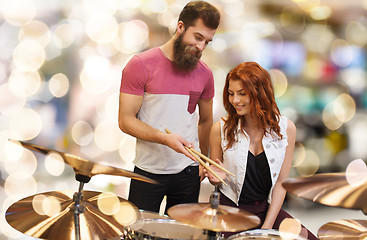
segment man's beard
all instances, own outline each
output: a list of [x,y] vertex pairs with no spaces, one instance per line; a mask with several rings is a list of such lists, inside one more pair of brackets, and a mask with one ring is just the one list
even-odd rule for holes
[[[195,48],[197,47],[190,46],[184,43],[183,44],[183,39],[184,33],[183,33],[175,40],[174,45],[173,51],[174,55],[173,61],[178,69],[180,70],[187,71],[192,71],[196,66],[201,57],[202,53]],[[192,53],[195,52],[195,54]]]

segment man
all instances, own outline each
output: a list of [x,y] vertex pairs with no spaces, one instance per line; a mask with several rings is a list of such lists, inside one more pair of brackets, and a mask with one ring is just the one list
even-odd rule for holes
[[[180,14],[175,33],[169,41],[163,45],[136,55],[128,62],[122,73],[119,106],[119,126],[122,131],[137,138],[135,165],[134,172],[146,176],[161,183],[156,185],[134,180],[131,180],[129,196],[129,200],[140,209],[158,212],[163,196],[167,195],[167,202],[166,209],[176,204],[198,202],[200,183],[199,167],[193,156],[186,150],[184,146],[200,149],[203,154],[208,154],[208,140],[209,132],[213,122],[212,105],[212,99],[214,95],[214,84],[212,71],[200,59],[202,52],[213,37],[220,22],[220,14],[215,7],[204,1],[194,1],[187,4]],[[195,113],[196,105],[199,105],[199,114]],[[165,129],[171,130],[172,134],[166,134]]]

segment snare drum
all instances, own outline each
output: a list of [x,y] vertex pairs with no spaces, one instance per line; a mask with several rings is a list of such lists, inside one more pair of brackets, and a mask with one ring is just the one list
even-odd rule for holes
[[141,216],[140,220],[141,219],[170,219],[170,217],[166,215],[157,213],[152,211],[142,210],[140,210]]
[[124,228],[124,235],[121,239],[146,240],[152,240],[175,239],[207,239],[206,231],[201,229],[194,228],[185,224],[176,221],[171,219],[142,219],[137,221],[133,224]]
[[307,240],[307,239],[295,234],[282,232],[272,229],[254,229],[256,230],[251,230],[242,232],[231,236],[226,239],[229,240],[236,240],[257,239],[262,240],[260,239],[276,240],[280,239],[287,240]]

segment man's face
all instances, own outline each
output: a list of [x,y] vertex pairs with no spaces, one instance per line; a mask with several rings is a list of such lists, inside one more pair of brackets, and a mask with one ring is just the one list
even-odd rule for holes
[[195,25],[184,29],[183,31],[174,42],[174,57],[173,61],[180,70],[189,71],[193,70],[196,66],[202,55],[202,51],[206,48],[207,44],[211,41],[214,35],[216,30],[206,27],[201,19],[198,19],[195,24]]

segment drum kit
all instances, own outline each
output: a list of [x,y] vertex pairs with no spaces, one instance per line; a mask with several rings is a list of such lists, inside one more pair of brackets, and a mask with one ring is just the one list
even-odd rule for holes
[[11,205],[6,212],[6,221],[15,229],[34,238],[62,240],[69,239],[77,240],[116,239],[221,239],[220,231],[227,231],[231,232],[253,228],[259,225],[260,221],[258,217],[246,211],[235,208],[219,205],[219,194],[217,190],[212,193],[210,204],[180,204],[168,209],[169,216],[147,211],[140,210],[132,203],[115,195],[99,192],[83,190],[84,185],[89,182],[92,177],[99,174],[122,176],[158,185],[156,181],[136,173],[126,170],[93,162],[74,155],[21,141],[9,140],[23,147],[46,155],[52,153],[59,154],[65,163],[71,166],[75,173],[75,177],[79,184],[78,191],[55,191],[41,193],[24,198]]
[[[92,177],[98,174],[105,174],[126,177],[158,185],[156,181],[136,173],[122,169],[89,161],[74,155],[20,141],[9,140],[23,147],[44,154],[55,153],[60,155],[66,164],[70,165],[74,169],[76,179],[79,183],[78,191],[56,191],[41,193],[24,198],[11,205],[6,212],[6,221],[15,229],[34,238],[62,240],[68,239],[79,240],[109,239],[113,240],[130,239],[134,240],[149,239],[201,239],[220,240],[224,238],[221,232],[240,232],[229,237],[228,240],[252,239],[287,239],[304,240],[300,236],[281,232],[274,230],[254,229],[260,225],[260,219],[251,213],[238,208],[220,205],[218,187],[213,191],[210,197],[209,203],[203,203],[179,204],[169,208],[166,215],[140,210],[132,203],[115,195],[101,192],[83,190],[84,185],[89,182]],[[283,182],[283,186],[290,192],[300,197],[331,206],[360,209],[366,212],[366,206],[364,202],[366,198],[365,183],[363,189],[349,184],[345,174],[317,174],[311,177],[290,178]],[[366,221],[360,220],[341,220],[326,224],[320,228],[318,234],[320,239],[367,239]]]

